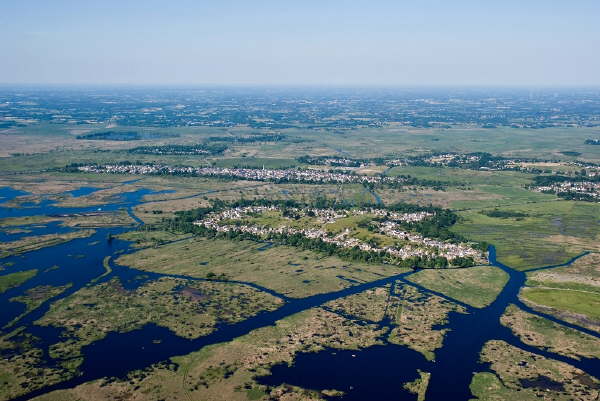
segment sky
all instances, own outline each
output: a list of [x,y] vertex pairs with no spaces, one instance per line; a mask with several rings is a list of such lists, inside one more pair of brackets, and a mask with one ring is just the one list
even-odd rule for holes
[[600,80],[600,0],[369,0],[295,0],[167,0],[0,0],[0,84],[32,84],[228,85],[433,86],[599,86]]

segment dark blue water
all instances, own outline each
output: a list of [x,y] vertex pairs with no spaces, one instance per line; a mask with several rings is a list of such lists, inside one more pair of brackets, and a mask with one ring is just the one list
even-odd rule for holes
[[283,384],[281,379],[285,378],[285,383],[314,390],[336,389],[347,394],[342,397],[330,397],[334,400],[339,399],[357,401],[376,400],[380,401],[395,400],[417,400],[416,395],[410,393],[402,387],[404,383],[413,381],[419,377],[417,369],[426,371],[431,369],[433,363],[426,360],[423,355],[406,347],[390,344],[373,346],[362,351],[326,349],[318,353],[302,353],[297,355],[291,367],[286,364],[275,365],[271,370],[272,374],[258,379],[259,383],[272,386]]
[[[600,376],[599,360],[575,360],[528,346],[515,337],[510,330],[500,324],[499,318],[510,303],[542,316],[546,316],[528,308],[518,300],[517,294],[525,282],[526,275],[496,261],[495,248],[490,248],[490,264],[507,272],[510,279],[496,300],[486,308],[479,309],[457,302],[467,308],[468,314],[451,313],[445,326],[450,329],[444,341],[444,346],[436,352],[436,362],[428,362],[420,354],[405,347],[391,344],[372,347],[359,351],[336,351],[328,349],[318,353],[298,354],[293,366],[276,365],[269,376],[260,378],[261,382],[271,385],[287,383],[317,390],[335,388],[346,392],[335,400],[414,400],[415,396],[404,391],[401,384],[417,379],[417,368],[433,373],[427,395],[427,400],[469,400],[472,396],[468,388],[474,371],[486,371],[488,367],[479,363],[479,353],[484,343],[492,339],[500,339],[527,351],[569,363],[595,376]],[[168,329],[152,324],[127,333],[109,333],[106,337],[83,348],[84,361],[80,369],[80,375],[53,386],[37,390],[16,399],[23,400],[61,388],[69,388],[88,381],[105,377],[124,377],[130,370],[141,369],[174,356],[187,354],[208,345],[229,341],[296,313],[322,305],[327,302],[398,281],[454,302],[451,298],[406,281],[411,272],[366,283],[352,282],[353,286],[340,291],[298,299],[291,299],[255,284],[238,282],[279,297],[286,302],[276,311],[264,312],[236,324],[221,325],[212,334],[193,340],[180,338]],[[106,238],[127,230],[123,228],[100,229],[90,238],[77,239],[67,243],[0,260],[3,264],[15,264],[0,274],[36,268],[41,272],[29,281],[0,295],[0,327],[23,313],[23,305],[8,300],[38,285],[72,285],[66,291],[20,319],[17,325],[26,327],[27,332],[41,338],[40,348],[47,351],[49,346],[60,341],[61,329],[36,326],[33,322],[43,316],[54,300],[70,295],[104,273],[103,257],[133,251],[128,242]],[[124,208],[128,210],[141,202],[141,198],[152,191],[140,190],[125,194],[118,202],[91,208],[59,208],[48,202],[25,209],[0,208],[0,217],[12,217],[21,212],[25,215],[80,213],[100,209],[109,211]],[[118,277],[126,288],[135,288],[150,280],[166,276],[190,279],[184,276],[149,273],[118,265],[111,259],[112,272],[99,282]],[[0,196],[5,200],[21,196],[21,192],[0,188]],[[551,320],[598,337],[596,333],[549,316]],[[38,230],[63,229],[54,223]],[[47,356],[48,367],[58,363]]]
[[28,193],[24,191],[16,190],[10,187],[0,187],[0,203],[4,203],[17,197],[27,195]]
[[261,252],[262,252],[267,250],[273,247],[275,245],[272,242],[266,241],[265,240],[264,245],[263,245],[256,249]]
[[11,233],[4,231],[0,231],[0,242],[6,242],[15,241],[24,237],[58,233],[66,233],[74,231],[74,228],[66,226],[62,226],[60,221],[56,221],[52,222],[39,224],[33,224],[17,226],[12,226],[6,229],[8,232],[15,229],[22,232]]
[[0,205],[0,218],[19,217],[38,215],[55,215],[81,213],[88,213],[98,211],[115,211],[124,208],[129,208],[138,204],[141,198],[145,195],[167,193],[172,191],[162,191],[158,192],[147,189],[140,189],[135,191],[123,193],[115,203],[111,203],[98,206],[76,207],[62,207],[56,206],[52,200],[44,200],[37,204],[23,204],[24,207],[16,208],[7,207]]
[[93,187],[80,187],[80,188],[67,192],[73,197],[79,197],[88,195],[93,193],[103,188]]
[[[62,294],[50,300],[15,323],[20,325],[29,324],[38,319],[46,313],[51,303],[57,299],[70,295],[104,272],[103,261],[105,256],[118,254],[130,250],[130,245],[127,241],[108,240],[109,235],[114,236],[126,231],[127,228],[99,228],[91,237],[75,239],[66,243],[6,258],[0,260],[3,265],[13,265],[1,274],[34,269],[38,269],[38,274],[20,286],[6,291],[0,294],[0,327],[3,327],[24,312],[25,308],[23,304],[9,301],[13,297],[25,294],[29,289],[43,285],[59,286],[70,285],[71,287]],[[100,209],[107,211],[123,209],[130,211],[132,207],[140,203],[144,195],[156,193],[146,188],[123,194],[117,203],[93,207],[75,208],[62,208],[43,202],[44,206],[38,206],[22,209],[4,208],[0,207],[0,218],[13,217],[18,214],[25,215],[64,215],[89,212]],[[16,235],[4,234],[3,239],[14,240],[25,236],[68,232],[74,229],[60,226],[61,221],[38,226],[22,226],[32,231],[28,233],[23,233]],[[9,196],[21,196],[20,192],[7,192]],[[142,222],[132,215],[138,223]]]
[[[2,263],[15,263],[5,273],[35,269],[39,270],[38,274],[19,287],[10,289],[0,295],[0,304],[4,307],[0,308],[0,328],[24,312],[23,304],[8,301],[13,297],[24,294],[27,290],[42,285],[60,286],[71,284],[71,288],[65,292],[63,296],[69,295],[103,273],[104,269],[102,262],[104,257],[115,253],[120,250],[127,250],[129,246],[128,242],[116,240],[107,241],[108,234],[116,235],[125,229],[97,229],[95,234],[90,237],[77,239],[66,243],[3,259]],[[17,323],[21,324],[28,324],[42,316],[47,311],[50,301],[34,311],[24,319]]]
[[374,189],[368,188],[367,189],[367,190],[374,198],[376,204],[379,205],[383,205],[384,203],[381,198],[375,191]]

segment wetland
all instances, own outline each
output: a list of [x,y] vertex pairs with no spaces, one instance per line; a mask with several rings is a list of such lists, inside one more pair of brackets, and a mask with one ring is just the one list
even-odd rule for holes
[[[489,248],[489,265],[455,270],[408,270],[385,264],[357,263],[278,245],[264,249],[264,244],[247,240],[205,239],[177,233],[146,231],[132,212],[152,190],[140,189],[125,193],[118,203],[101,205],[102,210],[125,210],[138,227],[123,219],[120,226],[103,226],[101,220],[91,233],[45,247],[36,247],[4,258],[2,277],[3,327],[2,353],[15,372],[4,376],[4,399],[67,399],[64,394],[102,382],[110,388],[122,389],[128,379],[141,389],[160,375],[178,376],[183,366],[174,361],[183,354],[188,358],[203,350],[230,346],[238,341],[260,344],[270,351],[241,362],[224,353],[224,376],[207,376],[209,369],[200,376],[202,383],[190,391],[210,392],[232,381],[236,396],[259,397],[277,394],[301,398],[362,400],[375,390],[384,399],[444,399],[451,393],[454,399],[466,399],[479,391],[481,379],[504,383],[497,391],[512,392],[518,382],[553,394],[588,398],[598,394],[598,332],[529,306],[520,297],[528,275],[497,261],[495,248]],[[48,230],[61,228],[38,216],[56,215],[55,205],[48,201],[16,216],[9,211],[4,218],[14,226],[46,225]],[[547,363],[559,363],[580,381],[576,387],[544,385],[540,378],[549,377]],[[540,356],[527,363],[533,366],[524,376],[516,376],[497,355],[528,359],[512,349]],[[546,330],[569,330],[571,340],[560,340],[554,333],[542,341],[535,335]],[[260,332],[287,324],[287,340],[277,331],[264,338]],[[309,334],[300,332],[307,319],[319,321]],[[63,216],[87,212],[88,206],[70,208]],[[559,272],[580,261],[576,258],[554,268]],[[528,326],[516,311],[518,307],[530,316]],[[493,352],[501,345],[506,351]],[[36,381],[29,375],[37,370]]]

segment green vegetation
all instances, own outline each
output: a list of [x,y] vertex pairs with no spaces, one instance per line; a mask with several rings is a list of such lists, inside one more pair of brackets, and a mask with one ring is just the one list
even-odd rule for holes
[[150,202],[137,206],[134,210],[137,216],[148,223],[160,222],[165,218],[173,218],[175,212],[209,206],[211,200],[218,200],[230,202],[236,202],[242,199],[261,199],[282,200],[287,199],[305,202],[320,198],[333,199],[340,202],[345,200],[366,199],[365,191],[368,195],[368,199],[373,200],[372,196],[366,192],[364,186],[357,184],[342,185],[294,184],[280,184],[259,182],[237,181],[226,181],[204,178],[154,176],[145,178],[142,186],[160,190],[177,190],[174,194],[149,195],[144,198]]
[[208,138],[209,141],[214,142],[227,142],[243,144],[255,143],[270,142],[277,142],[282,141],[286,139],[286,135],[276,134],[270,134],[252,133],[245,136],[212,136]]
[[581,152],[573,151],[560,151],[559,153],[566,156],[577,157],[581,155]]
[[198,144],[196,145],[168,145],[148,146],[136,147],[128,150],[129,153],[134,154],[170,155],[218,155],[223,153],[227,148],[227,146],[222,144]]
[[24,312],[15,318],[4,327],[10,327],[22,317],[34,310],[50,299],[59,295],[72,286],[70,283],[62,286],[41,285],[27,290],[23,295],[11,298],[10,301],[23,303],[26,307]]
[[40,224],[44,224],[50,222],[59,220],[58,218],[46,216],[38,215],[40,216],[29,216],[19,217],[0,219],[0,227],[21,226],[25,225]]
[[446,323],[448,313],[452,311],[459,312],[464,312],[463,308],[436,296],[422,293],[413,287],[396,281],[393,287],[389,286],[381,287],[331,301],[324,305],[325,309],[368,323],[378,323],[385,322],[391,325],[391,329],[388,333],[387,340],[392,343],[404,345],[421,353],[429,360],[435,359],[435,350],[441,347],[447,329],[438,329],[436,326]]
[[395,297],[391,297],[388,307],[389,316],[394,325],[388,336],[388,342],[404,345],[421,353],[429,360],[435,360],[435,350],[442,347],[445,334],[450,329],[444,328],[440,329],[436,327],[447,323],[447,317],[450,312],[465,312],[464,308],[434,295],[424,294],[410,285],[401,285],[396,288]]
[[597,322],[600,322],[600,298],[597,292],[583,292],[579,290],[536,288],[524,288],[521,293],[521,297],[525,300],[537,305],[545,306],[556,309],[560,311],[565,311],[584,315],[592,319]]
[[262,168],[262,167],[274,169],[295,167],[299,164],[296,160],[285,158],[270,158],[243,157],[239,158],[234,158],[218,159],[213,161],[214,167],[239,168]]
[[508,279],[508,275],[500,269],[489,266],[480,266],[467,269],[447,270],[422,270],[410,276],[409,281],[414,282],[430,289],[437,291],[457,300],[479,308],[485,307],[495,300],[497,296],[504,287]]
[[527,287],[522,290],[521,297],[524,301],[531,303],[533,307],[554,315],[562,319],[596,330],[600,330],[600,319],[598,313],[598,300],[600,293],[600,273],[598,269],[600,258],[600,254],[592,253],[576,260],[572,265],[553,269],[536,271],[528,273]]
[[130,217],[126,210],[122,209],[116,212],[93,212],[82,214],[70,215],[59,218],[64,221],[60,225],[71,227],[82,228],[94,228],[111,227],[132,226],[136,222]]
[[4,292],[11,288],[17,287],[19,286],[36,275],[38,271],[35,269],[7,274],[0,277],[0,293]]
[[566,176],[562,175],[542,175],[534,177],[533,181],[533,185],[538,186],[549,186],[553,184],[565,182],[586,182],[588,181],[593,182],[600,181],[600,177],[586,177],[585,175],[581,175],[577,177]]
[[566,282],[544,281],[540,281],[529,279],[526,283],[527,286],[532,287],[542,287],[546,289],[569,290],[583,292],[596,293],[600,294],[600,287],[584,283],[574,282]]
[[128,141],[156,139],[173,138],[179,136],[176,134],[170,134],[159,132],[145,132],[113,130],[109,131],[102,131],[79,135],[75,139],[86,140],[96,140],[119,141]]
[[[534,129],[522,128],[453,128],[449,129],[435,128],[418,129],[414,128],[380,127],[345,130],[342,135],[327,129],[311,130],[295,128],[281,130],[282,134],[295,137],[305,142],[284,141],[268,143],[237,144],[232,156],[237,157],[244,155],[261,158],[286,158],[291,160],[302,154],[318,155],[322,154],[335,155],[343,148],[344,156],[360,159],[399,155],[416,155],[431,151],[464,153],[487,152],[506,157],[538,158],[543,160],[566,158],[558,152],[567,149],[581,153],[580,159],[600,161],[600,147],[586,145],[585,140],[596,135],[594,128],[583,127]],[[10,153],[20,153],[20,156],[0,159],[0,171],[14,171],[63,166],[71,161],[84,160],[88,161],[113,160],[127,156],[126,152],[100,152],[81,149],[82,145],[68,133],[71,126],[52,123],[19,128],[19,136],[34,139],[17,147],[12,147]],[[224,130],[210,127],[173,127],[164,133],[179,134],[178,143],[197,143],[212,136],[223,136]],[[112,145],[98,141],[97,147],[107,149],[127,142],[115,141]],[[123,130],[144,132],[145,127],[130,127]],[[239,128],[238,132],[245,135],[256,130]],[[58,144],[63,150],[55,150]]]
[[487,211],[487,210],[482,211],[482,215],[483,214],[489,217],[500,218],[505,219],[512,218],[521,219],[529,216],[528,214],[520,212],[494,209],[494,210]]
[[597,223],[597,217],[600,213],[600,204],[566,201],[555,201],[498,207],[499,210],[529,215],[519,220],[492,218],[477,210],[468,210],[459,212],[462,219],[451,229],[470,239],[487,242],[496,246],[499,260],[512,267],[523,270],[536,267],[563,263],[586,250],[600,250],[600,227]]
[[[285,224],[295,228],[322,227],[335,235],[345,232],[369,244],[392,247],[403,241],[379,233],[369,223],[378,220],[376,215],[351,216],[325,223],[309,216],[294,216],[290,207],[319,204],[323,207],[375,206],[380,196],[386,206],[403,211],[435,210],[439,218],[401,225],[404,230],[452,242],[469,241],[497,246],[499,261],[521,269],[562,263],[585,250],[600,251],[600,205],[569,200],[527,190],[531,184],[581,177],[581,165],[572,162],[576,156],[591,164],[600,162],[600,146],[584,145],[598,128],[533,129],[481,128],[420,129],[392,126],[354,129],[284,128],[276,135],[245,126],[165,128],[151,132],[135,126],[93,132],[87,124],[70,133],[68,125],[42,124],[38,127],[14,127],[16,135],[30,136],[15,157],[0,158],[1,184],[32,192],[8,204],[11,208],[46,199],[58,201],[60,206],[93,206],[116,201],[124,193],[144,188],[175,191],[147,196],[133,211],[150,225],[118,236],[141,250],[121,256],[116,262],[146,271],[254,283],[295,299],[320,294],[409,271],[363,253],[343,254],[317,243],[293,238],[271,244],[233,235],[194,237],[193,221],[219,208],[248,204],[255,199],[290,200],[288,211],[256,214],[239,222],[275,227]],[[227,401],[255,399],[312,400],[336,397],[333,390],[320,393],[285,385],[271,389],[255,381],[277,363],[293,363],[296,353],[332,348],[357,349],[388,341],[410,347],[432,360],[443,343],[449,312],[465,312],[460,306],[399,282],[336,300],[292,316],[227,343],[217,344],[131,374],[127,379],[100,380],[41,396],[47,401],[143,398],[178,400],[204,399]],[[53,367],[44,366],[44,350],[35,348],[35,339],[19,334],[1,338],[0,399],[7,399],[73,375],[81,362],[80,348],[114,331],[127,332],[153,322],[189,339],[211,333],[219,322],[232,323],[281,306],[282,300],[241,283],[163,278],[129,291],[116,279],[97,284],[111,272],[109,257],[104,258],[105,273],[66,298],[54,300],[69,287],[38,286],[11,300],[25,303],[27,312],[52,299],[51,310],[36,323],[64,328],[66,335],[49,349]],[[593,400],[598,397],[598,381],[569,366],[524,352],[501,342],[490,342],[482,352],[482,360],[491,364],[492,372],[477,372],[470,387],[477,400]],[[388,188],[348,184],[263,183],[195,177],[72,174],[63,171],[35,172],[76,163],[117,163],[131,160],[168,165],[271,168],[283,168],[323,162],[328,157],[345,158],[349,162],[327,162],[325,167],[345,168],[358,174],[405,176],[407,186]],[[521,298],[535,308],[597,330],[599,321],[600,255],[589,255],[566,267],[529,273]],[[506,273],[493,267],[479,266],[466,269],[416,271],[408,280],[480,309],[492,303],[507,281]],[[510,306],[501,320],[525,343],[573,358],[599,358],[598,340]],[[484,160],[540,158],[519,164],[520,171],[492,171],[480,162],[467,168],[419,166],[359,166],[362,161],[411,157],[437,152],[494,152]],[[7,227],[61,220],[70,227],[109,227],[133,223],[123,211],[113,214],[56,217],[36,216],[1,220],[0,225]],[[4,246],[5,254],[53,245],[67,239],[31,237]],[[0,275],[0,290],[18,286],[37,273],[31,271]],[[404,386],[423,400],[430,374],[421,371],[418,379]],[[92,194],[75,198],[64,193],[84,184],[103,188]],[[76,134],[95,143],[74,139]]]
[[512,346],[503,341],[493,340],[486,343],[481,353],[481,361],[490,363],[493,373],[478,373],[474,376],[471,386],[471,390],[478,400],[489,400],[500,401],[509,399],[522,400],[532,400],[544,399],[560,401],[580,400],[585,401],[595,401],[600,394],[598,389],[600,381],[593,377],[570,365],[527,352]]
[[447,167],[425,167],[412,166],[408,167],[395,167],[389,170],[387,174],[391,176],[405,175],[409,175],[418,179],[444,182],[454,185],[468,186],[479,185],[487,185],[502,186],[506,185],[517,186],[528,184],[531,180],[530,176],[524,173],[508,171],[481,171]]
[[575,358],[600,358],[600,341],[594,337],[552,322],[544,318],[524,312],[514,305],[510,305],[502,316],[501,320],[502,324],[508,327],[525,343],[534,346],[547,349],[552,352]]
[[410,383],[405,384],[404,387],[413,393],[417,395],[417,401],[425,401],[425,397],[431,375],[431,373],[418,370],[419,376],[416,380]]
[[38,339],[24,332],[22,327],[7,334],[0,337],[0,352],[2,356],[0,360],[0,400],[9,400],[39,388],[60,382],[73,377],[74,372],[60,364],[54,364],[50,367],[45,361],[44,350],[35,347]]
[[342,289],[353,285],[349,280],[360,282],[374,280],[383,276],[388,276],[407,271],[390,265],[355,263],[350,263],[334,256],[323,256],[310,251],[304,251],[285,246],[271,246],[267,244],[250,241],[233,241],[221,239],[194,238],[156,248],[146,249],[120,257],[116,262],[142,270],[170,274],[181,274],[193,277],[207,278],[210,273],[228,279],[254,283],[291,297],[303,297]]
[[112,268],[110,264],[110,262],[111,256],[107,256],[103,258],[103,266],[105,270],[102,274],[95,278],[90,281],[90,284],[93,284],[112,273]]
[[522,205],[535,204],[539,204],[543,207],[545,203],[557,202],[558,198],[554,195],[541,193],[529,190],[519,186],[517,183],[508,183],[504,185],[477,185],[471,188],[479,194],[475,199],[458,199],[451,204],[452,209],[458,211],[480,210],[486,208],[503,209]]
[[598,292],[600,288],[600,269],[597,268],[600,266],[600,253],[592,253],[578,259],[570,265],[552,269],[536,271],[527,273],[528,280],[525,285],[551,288],[568,289],[584,291]]
[[49,247],[76,239],[88,237],[94,234],[95,230],[80,230],[63,234],[49,234],[45,235],[24,237],[22,239],[10,242],[0,242],[0,258],[7,257],[11,255],[19,254],[46,247]]
[[262,399],[267,395],[264,390],[258,387],[253,387],[250,389],[246,390],[246,393],[248,400],[257,400]]
[[126,332],[139,328],[150,322],[169,328],[181,337],[195,338],[211,333],[219,322],[231,323],[243,320],[263,310],[273,310],[280,306],[282,300],[244,285],[212,282],[201,282],[179,279],[162,278],[130,291],[123,288],[118,278],[107,282],[82,288],[73,294],[54,303],[47,314],[35,323],[42,325],[63,327],[67,330],[64,341],[51,347],[51,354],[55,357],[77,356],[80,347],[102,338],[110,331]]
[[155,365],[142,371],[132,371],[126,379],[98,380],[80,385],[73,389],[55,391],[38,398],[42,401],[70,401],[83,396],[85,400],[100,399],[116,399],[128,389],[135,388],[139,394],[151,394],[153,398],[177,401],[187,401],[191,399],[208,399],[218,401],[247,401],[249,390],[253,396],[264,390],[268,396],[293,401],[317,401],[323,398],[308,390],[285,385],[268,389],[256,383],[255,377],[268,374],[271,366],[278,363],[292,363],[296,354],[302,352],[316,352],[326,347],[340,349],[360,349],[377,344],[385,331],[372,324],[362,324],[319,308],[314,308],[277,321],[275,325],[257,329],[246,335],[229,342],[212,345],[187,355],[174,357],[171,361]]
[[535,401],[539,400],[538,396],[532,392],[524,393],[518,389],[510,389],[503,385],[498,376],[493,373],[487,372],[477,372],[473,377],[470,387],[471,392],[476,398],[470,401],[504,401],[512,399],[522,401]]
[[156,230],[152,230],[140,229],[142,230],[129,231],[118,235],[117,238],[128,241],[132,241],[134,244],[133,246],[137,248],[158,247],[170,242],[180,240],[186,238],[190,238],[190,236],[186,234],[176,234],[168,231]]

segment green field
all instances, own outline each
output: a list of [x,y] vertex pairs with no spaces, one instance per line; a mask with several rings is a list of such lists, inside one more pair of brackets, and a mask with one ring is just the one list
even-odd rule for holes
[[340,134],[323,131],[309,132],[298,131],[298,136],[322,143],[334,151],[342,149],[356,157],[377,157],[387,154],[430,151],[467,153],[472,152],[488,152],[513,157],[568,158],[558,152],[568,150],[582,153],[581,158],[596,160],[600,159],[600,150],[584,144],[585,139],[597,131],[592,128],[581,128],[515,129],[506,127],[487,129],[476,128],[470,129],[461,128],[445,129],[383,128],[352,130]]
[[578,290],[565,290],[541,288],[525,288],[520,296],[534,304],[544,306],[587,316],[596,321],[600,321],[600,297],[598,293],[590,292],[585,292]]
[[465,269],[441,270],[422,270],[410,276],[409,280],[425,287],[442,293],[457,300],[479,308],[484,307],[493,302],[508,280],[508,275],[500,269],[489,266],[481,266]]
[[542,317],[525,312],[514,305],[510,305],[506,310],[500,320],[504,326],[508,327],[526,344],[546,349],[552,352],[574,358],[600,358],[600,341],[592,336],[553,322]]
[[596,221],[600,214],[600,204],[569,201],[553,201],[498,207],[499,210],[523,213],[529,216],[521,219],[513,218],[508,219],[488,217],[479,210],[469,210],[460,212],[462,219],[452,230],[469,238],[488,242],[496,246],[498,259],[509,266],[524,270],[529,268],[562,263],[586,250],[600,250],[600,226]]
[[[596,133],[594,128],[566,128],[524,129],[502,128],[480,129],[474,128],[428,129],[383,127],[349,130],[342,133],[324,130],[310,130],[299,128],[281,130],[292,140],[263,144],[235,144],[225,155],[225,159],[232,157],[232,161],[217,161],[229,166],[241,160],[252,164],[247,158],[272,159],[276,161],[264,161],[265,165],[280,166],[291,165],[296,157],[306,154],[317,155],[348,155],[359,158],[416,154],[433,151],[444,152],[487,152],[508,157],[531,157],[554,160],[574,160],[573,156],[565,156],[561,151],[575,151],[581,153],[580,159],[600,162],[600,149],[596,146],[585,145],[583,141]],[[159,161],[193,165],[207,164],[207,159],[203,157],[140,155],[131,155],[121,149],[152,144],[188,144],[202,142],[212,135],[221,135],[226,131],[221,128],[198,127],[170,128],[166,133],[179,133],[179,137],[151,141],[145,140],[116,143],[112,141],[81,141],[76,139],[74,134],[68,133],[74,128],[57,124],[20,128],[14,133],[15,137],[28,138],[10,153],[37,153],[32,156],[19,156],[0,159],[0,171],[36,170],[63,166],[71,162],[103,162],[124,160]],[[235,133],[244,134],[255,130],[238,128]],[[123,130],[146,129],[138,127],[119,127]],[[98,149],[114,151],[99,153]],[[161,132],[160,128],[153,131]],[[260,167],[263,163],[257,162]]]
[[164,273],[185,275],[204,278],[211,274],[229,279],[255,283],[291,297],[303,297],[342,289],[352,285],[347,279],[361,282],[401,273],[407,270],[388,265],[366,264],[350,262],[334,257],[322,256],[310,251],[302,251],[292,247],[282,246],[265,247],[265,244],[248,241],[233,241],[217,239],[194,238],[186,241],[140,251],[120,257],[116,262],[142,270]]
[[427,167],[410,166],[408,167],[394,167],[386,173],[391,176],[408,175],[422,179],[440,181],[455,185],[466,185],[470,186],[481,185],[506,186],[520,186],[531,183],[531,175],[519,172],[505,171],[484,171],[470,170],[457,168]]
[[298,166],[298,162],[294,159],[264,158],[245,157],[243,158],[236,158],[218,159],[214,161],[214,165],[218,167],[240,167],[263,168],[261,167],[270,168],[289,168]]

